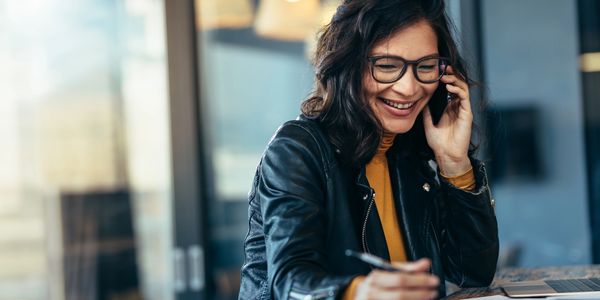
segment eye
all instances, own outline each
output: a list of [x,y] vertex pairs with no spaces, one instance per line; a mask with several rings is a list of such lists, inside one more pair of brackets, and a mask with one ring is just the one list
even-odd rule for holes
[[384,70],[396,70],[401,68],[396,65],[386,64],[378,64],[374,65],[379,69]]
[[418,71],[421,72],[430,72],[435,70],[437,66],[438,65],[432,64],[420,64],[418,67]]
[[403,67],[403,63],[402,61],[390,58],[381,58],[383,59],[379,59],[374,62],[374,66],[378,71],[385,72],[395,72],[400,71]]

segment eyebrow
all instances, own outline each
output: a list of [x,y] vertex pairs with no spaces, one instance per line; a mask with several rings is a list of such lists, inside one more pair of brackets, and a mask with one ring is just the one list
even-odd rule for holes
[[[400,58],[406,60],[408,60],[407,59],[401,56],[385,54],[380,54],[376,53],[370,56],[371,57],[379,57],[396,58]],[[439,53],[431,53],[433,54],[426,55],[416,59],[414,60],[418,60],[423,58],[436,57],[440,57]]]

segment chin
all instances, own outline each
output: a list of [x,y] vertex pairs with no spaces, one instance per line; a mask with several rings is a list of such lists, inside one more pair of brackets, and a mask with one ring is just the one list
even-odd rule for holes
[[412,129],[414,125],[416,120],[415,119],[403,120],[396,119],[394,120],[383,120],[382,125],[384,130],[387,132],[398,134],[402,134],[406,133]]

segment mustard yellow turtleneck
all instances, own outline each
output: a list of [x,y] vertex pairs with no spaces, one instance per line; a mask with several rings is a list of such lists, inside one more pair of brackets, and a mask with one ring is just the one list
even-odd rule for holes
[[[386,154],[387,150],[392,146],[396,135],[392,133],[384,133],[376,153],[372,159],[366,166],[366,175],[370,185],[375,191],[375,205],[382,225],[390,259],[393,262],[403,262],[407,260],[401,231],[397,216],[389,172]],[[472,190],[475,186],[475,180],[473,170],[471,169],[464,174],[454,177],[448,177],[441,175],[452,184],[464,190]],[[349,300],[354,299],[357,286],[364,280],[365,276],[357,276],[351,282],[343,294],[343,300]]]

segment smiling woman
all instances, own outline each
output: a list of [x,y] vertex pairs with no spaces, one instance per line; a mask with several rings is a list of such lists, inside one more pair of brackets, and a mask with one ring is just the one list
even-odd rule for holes
[[[363,83],[366,99],[385,131],[396,133],[406,133],[412,128],[415,121],[439,85],[438,81],[443,74],[443,70],[439,68],[440,60],[436,58],[426,59],[439,56],[436,35],[431,26],[426,21],[420,21],[414,25],[400,30],[388,39],[380,42],[373,47],[370,54],[371,60],[371,72],[365,72]],[[394,63],[390,60],[394,57],[415,60],[421,60],[418,64],[414,63],[408,64],[401,62],[401,66],[397,72],[393,72]],[[427,82],[422,82],[424,75],[420,76],[421,74],[435,75]],[[435,71],[427,73],[422,69],[433,67]],[[399,74],[388,79],[389,74]],[[407,68],[412,68],[411,72],[406,72]],[[417,45],[412,47],[406,47],[406,45]]]
[[[473,117],[469,93],[470,80],[449,29],[443,0],[397,0],[373,2],[347,0],[338,9],[331,22],[322,30],[314,61],[316,72],[314,92],[303,104],[301,117],[281,126],[269,144],[258,167],[249,197],[250,228],[245,241],[245,262],[242,268],[240,299],[296,299],[306,297],[356,299],[431,299],[445,294],[444,280],[463,286],[487,286],[493,278],[498,254],[497,226],[484,166],[472,157],[474,149],[470,144]],[[373,254],[403,264],[413,272],[397,273],[377,270],[343,255],[347,249]],[[435,123],[428,103],[448,101],[452,99]]]

